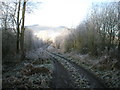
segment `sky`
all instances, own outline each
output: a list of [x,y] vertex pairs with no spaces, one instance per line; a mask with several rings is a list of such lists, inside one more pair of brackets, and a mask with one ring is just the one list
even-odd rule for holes
[[[34,9],[33,13],[26,13],[25,18],[25,26],[35,25],[36,24],[40,26],[44,26],[55,27],[64,26],[70,28],[74,28],[82,22],[82,19],[83,21],[86,15],[88,10],[89,12],[92,1],[93,2],[99,2],[104,1],[102,2],[106,1],[108,2],[115,1],[119,1],[117,0],[30,0],[28,1],[37,2],[42,2],[42,3],[38,5],[36,9]],[[61,32],[60,33],[56,32],[55,31],[57,30],[52,31],[49,30],[45,31],[41,31],[34,34],[41,38],[50,37],[54,40],[54,38],[55,38],[59,35],[60,35]],[[6,1],[14,1],[12,0],[3,0]],[[65,33],[64,31],[62,34],[62,36],[64,32]],[[4,1],[2,0],[0,0],[0,1]],[[63,30],[59,30],[61,31]],[[39,27],[38,28],[39,30]],[[51,36],[48,36],[49,35]]]
[[39,24],[39,25],[48,26],[60,26],[73,27],[79,24],[80,22],[84,17],[85,16],[89,6],[90,6],[90,2],[89,1],[85,2],[85,0],[84,1],[82,0],[46,0],[36,8],[38,9],[33,11],[35,12],[32,14],[26,14],[26,25]]
[[[26,20],[25,24],[27,25],[31,25],[36,24],[43,26],[53,26],[51,27],[60,26],[65,26],[71,28],[71,27],[75,27],[80,24],[80,23],[85,17],[87,13],[87,12],[90,8],[91,2],[100,1],[112,1],[110,0],[42,0],[43,3],[38,6],[36,10],[34,10],[34,13],[30,14],[26,14]],[[40,0],[36,0],[38,1]]]
[[[38,7],[37,5],[37,9],[34,9],[33,13],[28,14],[27,12],[26,14],[25,25],[27,26],[37,24],[41,26],[50,26],[54,27],[61,26],[65,26],[70,28],[74,27],[73,28],[80,24],[85,17],[87,13],[87,12],[90,8],[91,2],[108,1],[106,2],[111,1],[120,1],[118,0],[28,0],[31,1],[37,2],[42,2]],[[14,1],[12,0],[3,0],[6,1]],[[4,1],[2,0],[0,0],[0,1]]]

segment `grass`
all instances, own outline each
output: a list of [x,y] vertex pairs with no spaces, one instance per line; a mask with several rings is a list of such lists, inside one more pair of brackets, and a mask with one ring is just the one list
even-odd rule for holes
[[[3,79],[2,82],[2,87],[5,88],[27,88],[25,89],[34,88],[49,88],[50,86],[50,84],[52,77],[53,66],[52,61],[48,55],[44,55],[47,53],[44,52],[43,51],[38,52],[37,50],[35,53],[34,51],[35,54],[36,52],[36,57],[32,58],[30,58],[31,53],[32,53],[33,56],[33,53],[34,52],[32,52],[28,54],[29,58],[30,59],[27,59],[16,64],[17,65],[12,66],[8,66],[4,68],[2,78]],[[41,52],[43,52],[43,53],[40,54],[40,53]],[[38,57],[37,55],[38,55],[40,56]]]
[[107,87],[112,88],[119,88],[120,86],[120,71],[118,66],[116,64],[119,62],[115,59],[113,59],[108,56],[109,57],[104,56],[97,58],[91,57],[87,54],[88,55],[82,55],[74,53],[67,53],[63,56],[65,56],[74,62],[83,67],[86,69],[90,70],[90,71],[98,77],[102,79],[106,85]]

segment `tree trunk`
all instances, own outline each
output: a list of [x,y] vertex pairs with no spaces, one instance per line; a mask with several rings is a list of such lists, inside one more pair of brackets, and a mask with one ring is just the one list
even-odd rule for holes
[[120,58],[120,0],[118,3],[118,32],[119,30],[118,39],[118,58]]
[[19,48],[20,36],[19,37],[20,33],[20,29],[19,24],[20,26],[19,20],[20,12],[20,8],[21,0],[19,0],[18,8],[17,17],[17,45],[16,43],[17,47],[16,51],[18,55],[19,51]]
[[21,59],[23,60],[25,58],[24,45],[24,33],[25,27],[24,26],[25,20],[25,16],[26,4],[26,0],[24,0],[22,12],[22,20],[21,33]]

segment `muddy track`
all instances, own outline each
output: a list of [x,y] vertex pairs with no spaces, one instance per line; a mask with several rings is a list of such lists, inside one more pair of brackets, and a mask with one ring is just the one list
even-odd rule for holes
[[54,88],[74,88],[72,81],[72,79],[70,77],[69,73],[63,66],[63,65],[54,58],[53,59],[54,69],[52,82],[51,87]]
[[[79,74],[81,74],[84,75],[88,80],[90,84],[90,86],[91,88],[106,88],[106,86],[104,85],[104,83],[97,77],[91,73],[91,72],[78,65],[76,63],[71,61],[72,61],[58,54],[55,54],[55,53],[49,53],[52,57],[54,57],[56,60],[54,60],[55,63],[54,64],[57,62],[58,63],[60,64],[60,62],[56,61],[57,60],[57,57],[61,58],[62,59],[66,60],[67,62],[71,63],[73,67],[75,67],[77,69]],[[59,68],[57,69],[58,71],[57,72],[59,72],[59,71],[61,68]],[[54,66],[57,67],[57,64]],[[59,83],[56,81],[56,83]],[[64,71],[67,72],[67,71]],[[56,57],[56,58],[55,57]],[[64,69],[65,70],[65,69]],[[68,72],[69,73],[69,72]],[[65,84],[64,84],[65,85]],[[67,87],[67,86],[66,87]]]

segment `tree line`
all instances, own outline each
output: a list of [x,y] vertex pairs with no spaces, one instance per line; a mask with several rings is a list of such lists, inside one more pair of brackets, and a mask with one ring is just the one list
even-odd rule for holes
[[79,24],[76,28],[70,30],[71,33],[67,36],[66,37],[64,41],[61,41],[61,44],[58,46],[62,46],[60,48],[64,50],[64,52],[77,51],[84,54],[87,53],[88,53],[93,56],[98,56],[108,54],[108,55],[112,55],[114,57],[119,57],[120,55],[120,20],[120,2],[113,2],[105,3],[107,2],[103,2],[101,3],[93,3],[91,9],[89,9],[88,13],[84,21]]
[[2,30],[2,47],[3,57],[7,57],[7,55],[20,55],[20,59],[23,60],[25,57],[25,53],[26,51],[40,47],[41,43],[43,43],[43,41],[39,39],[35,36],[34,35],[32,31],[33,30],[26,29],[25,24],[25,16],[26,12],[29,13],[31,13],[35,6],[37,2],[32,2],[28,0],[17,0],[13,1],[10,1],[12,2],[6,1],[0,1],[1,14],[0,21],[0,27],[1,25],[0,29]]

